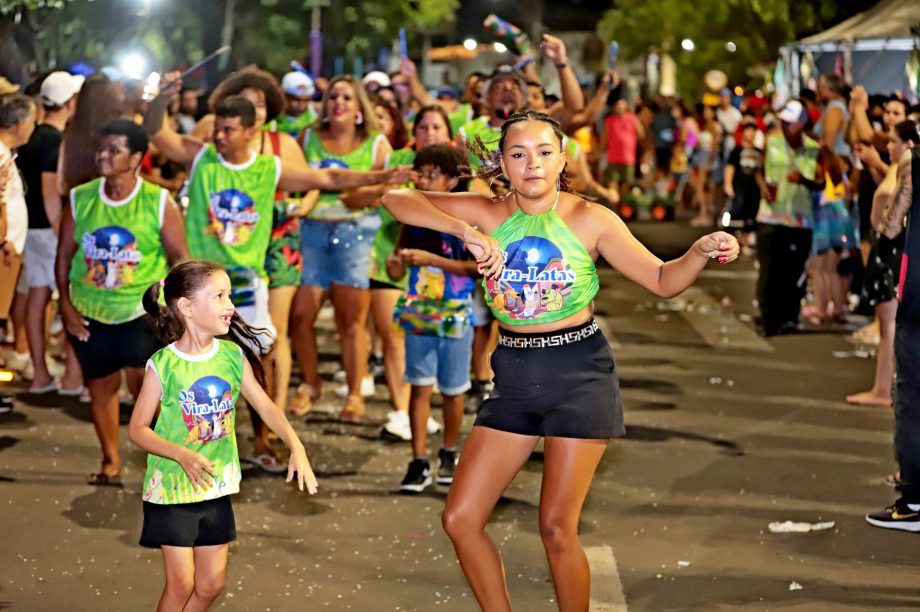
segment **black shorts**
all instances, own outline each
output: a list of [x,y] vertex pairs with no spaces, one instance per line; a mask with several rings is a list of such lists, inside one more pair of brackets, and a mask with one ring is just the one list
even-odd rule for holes
[[[500,329],[501,339],[491,359],[494,375],[494,387],[477,416],[475,424],[516,434],[591,439],[603,439],[625,435],[623,412],[613,354],[606,339],[593,319],[585,324],[552,332],[528,334]],[[526,344],[530,339],[550,338],[553,345],[542,348],[517,348],[503,345],[502,342]]]
[[144,368],[147,361],[162,345],[156,338],[154,326],[149,316],[145,315],[132,321],[118,324],[108,324],[87,318],[90,337],[85,343],[69,335],[71,342],[86,379],[96,379],[105,377],[117,372],[123,368]]
[[394,284],[387,282],[377,280],[373,279],[369,279],[369,287],[371,290],[380,289],[386,289],[404,291],[404,289]]
[[150,548],[159,548],[164,545],[183,547],[211,546],[225,544],[236,539],[235,520],[230,496],[226,495],[216,499],[186,504],[157,504],[143,501],[143,510],[144,520],[139,545]]

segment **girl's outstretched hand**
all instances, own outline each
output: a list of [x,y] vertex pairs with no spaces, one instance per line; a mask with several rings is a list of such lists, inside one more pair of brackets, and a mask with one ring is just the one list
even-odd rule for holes
[[699,251],[700,254],[708,258],[717,259],[720,264],[726,264],[737,259],[740,251],[740,247],[736,238],[727,232],[722,231],[718,231],[702,237],[696,242],[695,246]]
[[303,491],[305,484],[310,495],[315,494],[318,489],[318,483],[307,458],[305,450],[301,446],[292,450],[289,461],[288,472],[286,482],[291,482],[294,478],[295,472],[297,475],[297,479],[299,490]]
[[467,248],[476,259],[480,272],[486,277],[496,277],[501,273],[504,263],[502,252],[498,242],[493,238],[481,232],[474,227],[470,226],[463,231],[461,238]]

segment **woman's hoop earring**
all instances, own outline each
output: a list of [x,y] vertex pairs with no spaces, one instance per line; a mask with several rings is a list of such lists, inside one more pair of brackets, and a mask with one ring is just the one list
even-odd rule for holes
[[[495,193],[493,186],[494,182],[501,177],[505,176],[502,172],[493,176],[489,182],[489,188],[491,192]],[[509,184],[509,188],[507,192],[504,197],[508,197],[514,190]]]
[[363,114],[359,111],[356,116],[356,119],[355,124],[358,125],[362,125],[364,121],[363,118]]

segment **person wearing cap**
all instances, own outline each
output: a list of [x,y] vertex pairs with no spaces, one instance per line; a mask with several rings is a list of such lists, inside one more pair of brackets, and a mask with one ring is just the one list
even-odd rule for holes
[[15,84],[11,83],[7,78],[0,76],[0,96],[5,96],[20,92],[20,86]]
[[293,137],[297,136],[307,127],[315,121],[316,115],[311,104],[315,91],[314,81],[307,75],[299,71],[293,71],[284,75],[281,84],[286,102],[285,110],[283,114],[266,124],[265,130],[287,133]]
[[389,75],[381,71],[371,71],[362,78],[361,83],[368,95],[375,94],[381,87],[391,87],[392,83]]
[[777,116],[783,126],[781,132],[774,132],[767,136],[764,171],[768,194],[761,199],[757,215],[757,248],[760,267],[757,289],[763,334],[770,336],[797,331],[803,287],[800,283],[811,248],[813,223],[812,194],[807,185],[815,181],[820,144],[803,131],[808,118],[807,110],[799,100],[788,100]]
[[[488,150],[496,149],[499,140],[502,124],[513,114],[525,108],[528,100],[528,86],[522,75],[511,66],[502,65],[493,72],[483,86],[482,96],[485,107],[485,114],[462,126],[458,131],[459,138],[466,143],[476,143],[479,139]],[[584,98],[576,77],[567,62],[566,47],[562,40],[549,34],[544,34],[541,46],[545,54],[557,66],[565,106],[575,112],[580,111],[584,105]],[[471,190],[490,195],[493,191],[484,181],[477,179],[470,184]],[[478,156],[470,152],[469,159],[472,168],[477,168],[483,164]]]
[[30,393],[45,393],[57,390],[62,395],[78,395],[83,391],[82,374],[74,352],[68,343],[65,348],[66,368],[60,384],[53,379],[47,367],[45,356],[46,321],[45,312],[56,285],[54,277],[54,263],[58,240],[57,235],[61,220],[62,200],[57,189],[59,153],[65,127],[76,112],[77,95],[85,79],[59,70],[47,76],[41,84],[38,98],[44,110],[43,120],[36,128],[27,144],[19,149],[17,163],[26,187],[26,202],[28,210],[28,230],[25,247],[25,275],[28,287],[26,327],[34,373]]

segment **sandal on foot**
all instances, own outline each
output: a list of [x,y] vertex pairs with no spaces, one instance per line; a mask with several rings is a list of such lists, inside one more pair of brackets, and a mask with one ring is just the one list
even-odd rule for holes
[[298,417],[303,417],[311,411],[314,403],[320,398],[321,392],[306,383],[301,383],[295,392],[294,396],[290,401],[288,407],[288,412],[291,416]]
[[357,398],[349,397],[346,401],[338,417],[339,421],[346,423],[359,423],[364,420],[365,412],[365,407],[362,401]]
[[57,381],[53,380],[51,382],[45,385],[41,386],[30,386],[28,390],[29,394],[37,395],[41,395],[56,391],[60,392],[60,390]]
[[72,388],[68,388],[60,387],[57,389],[58,395],[66,397],[77,397],[81,396],[86,389],[82,384],[80,386]]
[[87,484],[93,486],[105,486],[122,487],[121,478],[119,474],[109,475],[102,473],[93,473],[88,477]]
[[273,474],[283,473],[287,470],[287,465],[274,455],[270,453],[264,453],[259,455],[245,458],[244,461],[258,467],[264,471]]

